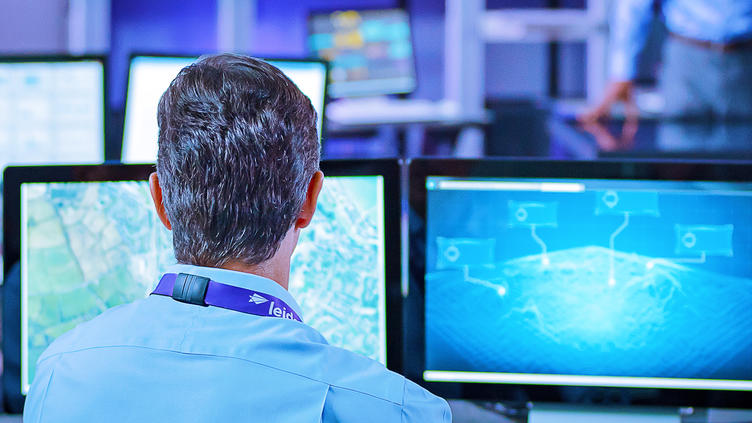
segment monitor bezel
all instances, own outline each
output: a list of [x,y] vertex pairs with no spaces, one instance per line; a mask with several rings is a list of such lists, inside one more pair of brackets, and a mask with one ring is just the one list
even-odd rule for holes
[[100,63],[102,72],[102,81],[101,126],[100,142],[101,146],[101,163],[106,162],[107,140],[107,134],[109,131],[109,119],[107,119],[109,97],[107,88],[108,74],[108,56],[102,55],[57,55],[53,54],[47,55],[38,55],[0,55],[0,64],[11,63],[70,63],[96,61]]
[[[400,5],[397,7],[388,7],[384,8],[374,7],[331,8],[319,8],[309,9],[306,18],[306,37],[305,46],[306,52],[312,57],[316,57],[323,61],[310,46],[308,39],[312,33],[312,19],[317,15],[328,15],[333,13],[351,10],[359,12],[371,12],[397,10],[404,12],[407,16],[410,29],[411,57],[412,61],[413,83],[412,89],[385,92],[373,94],[363,93],[334,97],[331,98],[341,99],[367,97],[375,97],[387,95],[408,95],[413,93],[419,88],[419,82],[417,64],[417,59],[415,45],[415,35],[412,15],[407,7],[403,7]],[[328,78],[327,85],[332,85]]]
[[[128,60],[127,76],[124,90],[123,103],[123,118],[121,131],[119,155],[119,162],[123,163],[126,141],[125,136],[128,106],[128,97],[131,80],[132,64],[133,60],[140,57],[153,58],[165,58],[188,59],[198,60],[202,56],[209,54],[219,54],[215,52],[206,52],[199,54],[187,54],[183,53],[177,54],[146,52],[135,51],[130,53]],[[329,90],[330,65],[327,61],[314,57],[259,57],[259,59],[266,61],[271,61],[297,63],[318,63],[323,65],[325,69],[325,76],[321,120],[322,124],[321,129],[320,142],[322,149],[327,136],[326,111],[329,100]]]
[[437,394],[453,398],[500,401],[521,406],[531,402],[560,403],[588,403],[663,406],[726,407],[749,408],[752,404],[752,392],[684,389],[568,386],[448,382],[427,382],[422,378],[425,367],[425,317],[424,313],[425,259],[426,178],[430,176],[465,177],[613,179],[682,180],[738,182],[752,182],[752,162],[730,161],[667,161],[645,160],[597,161],[559,161],[530,158],[494,159],[416,159],[409,162],[408,190],[409,194],[409,293],[405,301],[406,326],[404,338],[406,352],[403,367],[406,376]]
[[[2,287],[2,326],[3,332],[2,347],[4,371],[2,375],[2,384],[4,391],[4,408],[6,412],[19,413],[23,411],[24,396],[21,391],[21,316],[20,279],[21,229],[21,185],[25,183],[46,182],[82,182],[146,180],[155,169],[153,164],[105,164],[96,165],[10,166],[4,172],[3,200],[5,229],[3,236],[5,246],[4,274],[8,279]],[[402,371],[402,322],[401,267],[400,176],[401,162],[396,159],[380,159],[376,160],[321,160],[320,168],[326,176],[364,176],[379,175],[383,177],[384,201],[384,245],[386,346],[387,368],[398,372]]]

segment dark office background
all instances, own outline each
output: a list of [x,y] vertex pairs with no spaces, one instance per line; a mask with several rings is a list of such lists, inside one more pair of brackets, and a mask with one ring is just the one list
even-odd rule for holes
[[[257,8],[257,26],[252,29],[252,54],[263,57],[298,57],[307,55],[305,40],[307,15],[309,11],[343,8],[382,8],[406,6],[411,15],[418,79],[418,86],[413,96],[417,98],[438,99],[442,97],[443,59],[443,24],[444,2],[431,0],[411,0],[407,2],[380,0],[259,0]],[[215,52],[217,35],[216,2],[200,0],[113,0],[111,4],[111,18],[109,102],[116,111],[123,106],[128,57],[131,52],[176,53]],[[0,17],[0,40],[7,40],[0,47],[0,53],[46,53],[66,51],[66,26],[67,0],[4,1],[4,12]],[[550,69],[548,46],[542,43],[489,44],[486,53],[486,90],[489,97],[538,97],[547,95]],[[582,96],[584,91],[584,47],[582,43],[565,43],[561,47],[558,59],[559,75],[559,91],[562,96]],[[550,6],[552,0],[487,0],[488,8],[534,8]],[[563,0],[552,2],[561,7],[582,8],[585,0]]]

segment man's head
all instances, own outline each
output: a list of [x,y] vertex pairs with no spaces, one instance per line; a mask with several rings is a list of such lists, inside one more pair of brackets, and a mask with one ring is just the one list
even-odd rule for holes
[[158,109],[159,147],[156,176],[152,175],[152,191],[159,214],[166,226],[171,227],[176,258],[178,262],[218,268],[231,262],[253,267],[273,257],[288,233],[306,226],[312,217],[321,183],[319,168],[319,145],[316,126],[317,116],[311,102],[280,70],[263,61],[238,55],[224,54],[204,57],[181,71],[161,98]]

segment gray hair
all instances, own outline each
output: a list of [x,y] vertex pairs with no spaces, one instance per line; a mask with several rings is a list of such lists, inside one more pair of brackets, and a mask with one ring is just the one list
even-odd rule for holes
[[178,262],[218,268],[232,259],[251,266],[267,260],[276,253],[282,240],[300,213],[311,177],[319,167],[319,144],[316,126],[317,115],[309,99],[277,68],[261,60],[233,54],[205,56],[180,71],[160,100],[158,108],[159,142],[157,173],[163,193],[163,204],[172,226],[174,251]]

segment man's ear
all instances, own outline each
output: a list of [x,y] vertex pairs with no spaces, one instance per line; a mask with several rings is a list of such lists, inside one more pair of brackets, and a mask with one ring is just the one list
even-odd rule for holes
[[160,187],[157,174],[158,173],[154,172],[150,174],[149,181],[149,185],[151,194],[156,210],[157,214],[161,221],[168,230],[171,230],[171,224],[166,214],[165,208],[163,202],[161,185]]
[[301,229],[307,227],[311,222],[316,208],[318,197],[323,185],[324,174],[320,171],[314,172],[314,174],[309,183],[305,200],[295,224],[295,229]]

